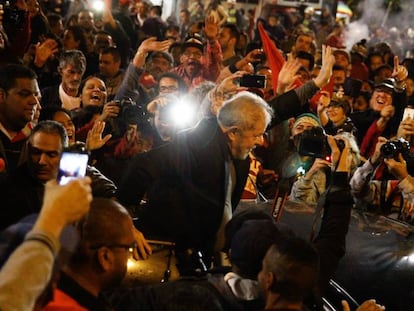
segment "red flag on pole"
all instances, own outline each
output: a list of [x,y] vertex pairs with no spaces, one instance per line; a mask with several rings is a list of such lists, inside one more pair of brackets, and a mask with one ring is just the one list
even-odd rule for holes
[[[282,54],[268,34],[264,28],[263,24],[261,22],[258,24],[258,28],[262,43],[264,52],[267,58],[269,66],[272,72],[272,76],[273,88],[275,95],[277,92],[277,86],[279,73],[281,69],[285,62],[285,60]],[[294,88],[298,87],[303,84],[298,78],[294,84]]]
[[264,52],[266,54],[270,69],[272,70],[273,89],[276,95],[277,88],[278,76],[280,71],[282,67],[285,62],[285,60],[283,56],[278,49],[275,44],[270,38],[268,34],[264,28],[261,22],[258,24],[258,28],[262,43]]

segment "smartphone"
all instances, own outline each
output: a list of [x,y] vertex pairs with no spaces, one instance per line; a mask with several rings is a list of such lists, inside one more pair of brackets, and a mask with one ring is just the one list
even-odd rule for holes
[[62,154],[59,165],[58,180],[59,185],[65,185],[70,181],[77,178],[85,176],[88,162],[89,158],[89,155],[87,151],[76,149],[77,150],[69,149],[65,149]]
[[402,120],[404,120],[408,118],[408,117],[412,119],[414,119],[414,108],[405,108],[404,111]]
[[261,88],[265,88],[266,86],[266,76],[262,75],[245,75],[241,77],[240,76],[239,86],[242,87]]

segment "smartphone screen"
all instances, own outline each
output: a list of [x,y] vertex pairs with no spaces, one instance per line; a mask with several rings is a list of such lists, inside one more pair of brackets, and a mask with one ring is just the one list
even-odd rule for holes
[[87,153],[82,153],[70,152],[64,151],[62,155],[59,166],[58,181],[59,185],[64,185],[73,179],[85,176],[88,162],[88,158],[89,158]]
[[403,116],[402,120],[404,120],[408,118],[414,119],[414,108],[406,108],[405,107]]

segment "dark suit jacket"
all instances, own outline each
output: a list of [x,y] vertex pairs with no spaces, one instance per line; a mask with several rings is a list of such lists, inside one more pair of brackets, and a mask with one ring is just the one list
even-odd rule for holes
[[[154,235],[176,240],[178,249],[191,247],[203,250],[208,254],[212,249],[217,231],[221,223],[229,177],[229,163],[231,156],[225,136],[219,127],[215,118],[202,120],[196,128],[180,133],[173,142],[139,155],[132,160],[119,189],[118,196],[120,202],[129,207],[138,205],[146,192],[149,204],[140,216],[138,226],[148,236]],[[233,160],[236,171],[236,181],[235,188],[232,194],[232,205],[233,209],[237,206],[247,179],[249,168],[249,159],[241,161]]]

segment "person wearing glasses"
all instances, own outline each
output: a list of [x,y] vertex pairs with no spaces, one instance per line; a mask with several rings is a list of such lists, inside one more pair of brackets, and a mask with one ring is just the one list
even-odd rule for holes
[[78,224],[80,239],[78,245],[67,266],[63,268],[58,282],[53,294],[53,300],[42,310],[61,310],[65,307],[74,310],[113,310],[106,298],[101,293],[106,290],[116,288],[126,275],[128,260],[132,258],[137,249],[132,220],[127,210],[115,200],[100,198],[92,201],[88,214]]

